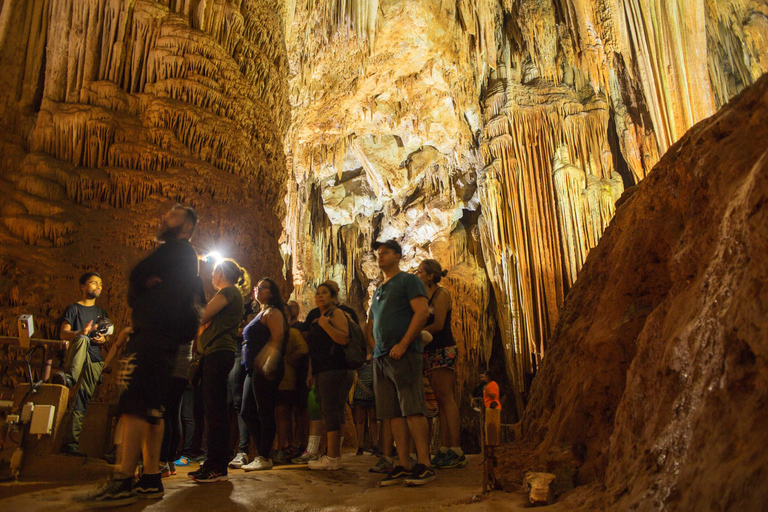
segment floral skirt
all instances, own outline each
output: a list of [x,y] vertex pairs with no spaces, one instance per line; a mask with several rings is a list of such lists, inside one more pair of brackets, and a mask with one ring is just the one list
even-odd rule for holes
[[457,355],[457,347],[455,346],[445,347],[432,352],[426,352],[423,354],[424,360],[424,375],[428,376],[432,370],[439,368],[447,368],[455,370]]

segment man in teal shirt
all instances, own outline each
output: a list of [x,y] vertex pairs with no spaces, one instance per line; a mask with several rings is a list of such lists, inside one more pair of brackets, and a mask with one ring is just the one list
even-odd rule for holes
[[[374,358],[373,363],[374,387],[377,415],[380,420],[391,420],[392,434],[397,445],[400,465],[395,466],[379,485],[384,486],[396,484],[404,481],[407,485],[424,485],[436,477],[430,465],[428,442],[428,425],[425,415],[426,408],[423,384],[423,361],[420,334],[429,316],[426,289],[418,277],[400,270],[399,265],[402,254],[401,246],[394,240],[373,243],[373,248],[377,255],[378,264],[384,275],[384,280],[374,293],[370,306],[369,331],[374,340]],[[419,462],[412,467],[409,451],[411,434],[415,442]]]

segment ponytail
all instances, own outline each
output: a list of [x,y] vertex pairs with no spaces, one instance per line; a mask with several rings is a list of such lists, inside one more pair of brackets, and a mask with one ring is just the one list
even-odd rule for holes
[[245,282],[245,271],[234,260],[228,259],[221,262],[215,267],[214,272],[217,268],[222,271],[223,275],[227,282],[239,287]]
[[427,259],[422,262],[423,267],[427,274],[433,277],[433,281],[436,286],[441,280],[441,279],[447,275],[447,270],[443,270],[441,264],[437,260],[431,259]]

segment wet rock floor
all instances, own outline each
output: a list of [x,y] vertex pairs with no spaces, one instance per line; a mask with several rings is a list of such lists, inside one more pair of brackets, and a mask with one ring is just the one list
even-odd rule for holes
[[[151,511],[355,511],[437,510],[458,508],[471,510],[506,511],[526,508],[526,495],[521,492],[496,492],[479,501],[482,483],[481,455],[469,456],[469,465],[463,468],[438,471],[436,480],[425,486],[412,488],[400,485],[380,489],[376,484],[384,476],[367,472],[377,459],[372,456],[359,456],[344,454],[344,470],[331,472],[307,470],[305,466],[284,466],[268,471],[246,473],[240,470],[230,470],[229,481],[203,485],[195,483],[186,476],[188,472],[198,467],[195,463],[187,468],[178,468],[178,474],[163,480],[166,492],[164,498],[159,500],[145,500],[117,509],[129,512],[144,510]],[[94,487],[94,482],[82,481],[73,484],[37,481],[0,484],[0,510],[7,512],[69,512],[89,509],[78,500]]]

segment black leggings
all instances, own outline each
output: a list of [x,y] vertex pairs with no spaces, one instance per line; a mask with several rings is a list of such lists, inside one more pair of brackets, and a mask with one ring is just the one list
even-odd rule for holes
[[271,460],[271,453],[276,431],[275,408],[279,385],[282,379],[284,369],[274,380],[268,380],[256,371],[249,372],[246,376],[243,389],[243,400],[241,410],[241,415],[247,426],[250,434],[253,438],[258,448],[259,455]]
[[167,401],[165,406],[164,417],[165,426],[163,439],[160,454],[160,462],[172,462],[176,460],[176,455],[181,439],[181,432],[180,411],[182,399],[187,383],[187,379],[174,377],[171,381],[167,394]]
[[348,370],[332,370],[319,373],[315,376],[316,390],[317,396],[320,403],[323,419],[325,423],[326,431],[331,432],[340,431],[345,422],[346,414],[346,404],[348,400],[349,392],[354,382],[354,371]]
[[182,455],[191,457],[193,441],[195,430],[194,405],[195,399],[195,389],[188,383],[183,393],[180,413],[183,437]]
[[227,467],[230,460],[230,434],[229,413],[227,407],[227,397],[228,377],[233,365],[235,357],[234,352],[224,351],[218,351],[211,354],[205,355],[203,359],[202,381],[204,409],[205,417],[208,427],[207,442],[207,458],[204,467],[213,471],[226,473]]

